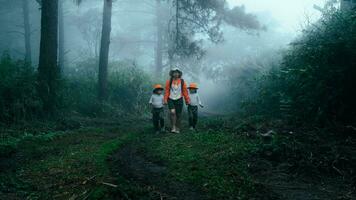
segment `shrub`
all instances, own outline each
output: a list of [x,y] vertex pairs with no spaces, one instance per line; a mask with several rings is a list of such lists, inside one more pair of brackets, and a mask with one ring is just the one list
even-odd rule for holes
[[[82,114],[93,117],[98,116],[119,116],[128,113],[134,113],[140,111],[145,111],[147,107],[147,100],[151,85],[150,78],[144,71],[133,65],[123,62],[118,62],[110,63],[109,67],[110,71],[108,79],[108,101],[104,103],[97,102],[97,72],[94,67],[97,62],[88,60],[87,62],[79,63],[76,71],[72,71],[66,78],[65,85],[63,92],[65,110],[69,110],[76,111]],[[86,64],[88,68],[81,66]]]
[[355,19],[356,12],[338,12],[324,13],[323,17],[318,23],[304,31],[303,36],[295,42],[284,58],[280,72],[280,83],[284,85],[279,92],[291,100],[293,112],[297,114],[300,119],[322,122],[329,119],[340,121],[354,121],[356,112],[356,99],[353,94],[356,83],[356,70],[355,66],[356,62],[356,32],[355,28],[356,23]]
[[279,98],[278,88],[281,85],[276,81],[278,77],[280,57],[275,51],[273,54],[267,53],[242,63],[238,63],[228,67],[225,73],[227,75],[230,88],[229,92],[232,97],[224,104],[230,106],[229,110],[233,110],[246,115],[254,115],[258,114],[269,115],[277,115],[278,106]]
[[112,104],[120,106],[123,109],[127,111],[143,111],[147,106],[147,97],[150,95],[152,83],[149,76],[145,72],[134,65],[129,65],[122,63],[117,62],[112,65],[113,71],[109,77],[109,100]]
[[[147,110],[147,101],[150,91],[151,83],[150,78],[145,72],[134,65],[123,62],[115,62],[110,64],[110,70],[108,84],[109,96],[107,102],[101,103],[97,100],[97,62],[94,60],[88,60],[78,64],[76,68],[67,70],[61,82],[60,93],[57,106],[59,111],[63,113],[67,116],[74,112],[90,117],[105,116],[120,116],[127,113],[139,113]],[[12,60],[8,53],[4,53],[0,61],[0,122],[9,125],[22,120],[30,120],[35,119],[41,116],[42,104],[37,94],[37,78],[35,70],[24,62]]]
[[19,120],[26,119],[31,119],[39,114],[41,106],[41,102],[37,96],[36,87],[36,75],[32,67],[28,65],[21,61],[13,61],[9,55],[6,51],[1,58],[0,63],[0,121],[4,123],[9,124]]
[[[321,125],[331,121],[354,123],[356,120],[356,96],[353,95],[356,82],[356,35],[355,22],[356,11],[346,12],[331,10],[323,12],[323,17],[316,23],[304,30],[302,36],[292,43],[291,47],[285,52],[281,62],[277,65],[274,65],[266,72],[253,68],[243,71],[238,71],[239,76],[232,76],[231,81],[235,87],[230,87],[235,95],[236,105],[243,108],[246,114],[260,114],[272,117],[292,117],[293,121],[306,122],[312,122]],[[282,105],[287,105],[289,109],[282,109]]]

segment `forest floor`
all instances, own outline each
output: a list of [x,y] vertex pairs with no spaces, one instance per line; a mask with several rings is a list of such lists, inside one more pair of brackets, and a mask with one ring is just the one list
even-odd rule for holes
[[[251,125],[237,119],[226,120],[222,117],[205,117],[201,120],[199,132],[190,132],[184,129],[182,134],[172,134],[168,133],[154,134],[148,116],[134,122],[130,119],[117,121],[105,119],[94,119],[80,118],[61,123],[60,127],[44,129],[35,134],[27,134],[16,140],[16,144],[6,154],[2,151],[0,163],[0,199],[257,199],[289,199],[293,200],[332,199],[355,199],[355,188],[353,182],[343,176],[322,176],[305,175],[291,171],[291,167],[285,162],[276,162],[270,159],[266,159],[271,152],[265,149],[262,154],[268,154],[260,157],[261,145],[266,142],[253,132],[248,130]],[[269,130],[268,125],[263,125],[262,129]],[[72,127],[67,129],[62,127]]]

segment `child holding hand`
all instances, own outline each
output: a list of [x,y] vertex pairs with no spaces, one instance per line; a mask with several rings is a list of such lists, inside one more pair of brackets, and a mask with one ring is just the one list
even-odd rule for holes
[[164,104],[164,97],[163,92],[164,88],[160,84],[156,84],[154,87],[153,93],[149,101],[149,103],[152,107],[152,119],[154,127],[155,130],[157,134],[161,132],[159,131],[164,131],[164,108],[163,110]]
[[188,113],[190,130],[196,130],[196,127],[198,119],[198,106],[202,107],[202,108],[204,107],[200,99],[198,92],[197,93],[198,87],[196,83],[191,83],[188,88],[189,91],[190,103],[188,106]]

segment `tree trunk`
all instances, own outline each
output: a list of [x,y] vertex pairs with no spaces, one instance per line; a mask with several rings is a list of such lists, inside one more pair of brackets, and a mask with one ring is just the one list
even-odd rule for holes
[[179,0],[176,0],[172,3],[174,3],[175,9],[175,32],[171,33],[170,38],[168,54],[168,60],[170,67],[171,69],[176,61],[175,56],[177,55],[179,47],[179,37],[180,32],[179,25],[180,9]]
[[179,14],[180,14],[179,11],[180,7],[179,6],[179,0],[176,0],[176,29],[175,44],[175,50],[179,49],[178,48],[179,42],[179,18],[180,17]]
[[107,89],[108,67],[108,59],[109,55],[110,37],[111,27],[112,5],[112,0],[104,0],[103,19],[102,29],[101,42],[100,52],[99,59],[99,72],[98,77],[99,81],[98,96],[99,100],[102,101],[107,99]]
[[28,0],[22,0],[23,12],[24,26],[24,30],[25,48],[25,62],[31,64],[32,60],[31,43],[31,35],[29,10]]
[[59,40],[58,47],[58,65],[61,72],[63,72],[65,63],[65,50],[64,46],[65,42],[64,27],[64,17],[63,4],[63,0],[60,0],[59,3],[59,8],[58,12],[59,17],[58,22],[58,35],[59,33],[58,42]]
[[42,0],[41,27],[40,51],[38,71],[38,93],[42,101],[43,105],[43,109],[46,114],[53,114],[55,110],[56,106],[57,94],[59,75],[59,70],[57,64],[57,58],[58,36],[58,0]]
[[163,33],[163,25],[161,11],[162,13],[161,4],[161,0],[156,0],[156,16],[157,30],[156,41],[155,56],[156,74],[157,76],[161,76],[162,74],[163,66],[162,62],[163,56]]

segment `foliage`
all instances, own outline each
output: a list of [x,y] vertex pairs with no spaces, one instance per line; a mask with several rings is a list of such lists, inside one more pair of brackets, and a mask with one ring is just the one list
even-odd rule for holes
[[25,119],[31,119],[39,114],[38,110],[39,111],[42,106],[41,102],[37,96],[36,87],[36,75],[33,69],[28,65],[21,61],[16,61],[12,60],[8,54],[4,53],[0,61],[0,121],[7,124],[11,123],[18,120]]
[[199,34],[200,34],[215,43],[221,42],[223,39],[223,33],[220,26],[224,23],[237,28],[247,30],[262,30],[263,28],[255,16],[251,14],[246,13],[244,6],[229,9],[226,0],[190,0],[184,1],[172,0],[173,6],[176,10],[175,16],[173,16],[169,23],[170,44],[168,53],[171,60],[175,57],[180,58],[184,58],[196,56],[198,60],[204,55],[204,51],[202,48],[202,40],[198,40],[194,37]]
[[[354,48],[356,44],[355,19],[355,11],[351,12],[329,11],[323,13],[323,17],[317,23],[312,24],[303,31],[303,35],[298,39],[292,43],[290,48],[286,51],[280,64],[271,66],[269,71],[265,72],[262,71],[249,75],[245,72],[238,73],[241,77],[237,77],[242,82],[233,87],[233,91],[241,93],[241,91],[248,90],[250,94],[243,93],[245,103],[244,107],[247,113],[261,114],[274,117],[282,117],[293,115],[297,121],[306,122],[312,122],[323,124],[328,121],[355,122],[356,105],[355,104],[356,100],[353,94],[356,73],[355,69],[356,57],[356,49]],[[231,79],[235,83],[236,76]],[[284,105],[288,109],[281,109]],[[252,71],[255,69],[248,69]]]
[[[96,116],[108,116],[117,117],[126,114],[136,114],[137,111],[143,111],[147,110],[147,99],[150,93],[151,79],[144,71],[135,66],[125,62],[110,63],[109,90],[109,100],[104,103],[100,103],[97,99],[97,66],[95,60],[89,60],[85,62],[79,63],[77,67],[71,71],[67,71],[65,76],[61,83],[61,87],[57,101],[62,103],[58,105],[58,114],[65,113],[64,117],[70,113],[78,113],[87,116],[95,117]],[[9,55],[5,53],[0,60],[0,122],[4,123],[8,125],[24,120],[34,120],[42,117],[42,102],[37,93],[37,74],[32,67],[27,65],[21,61],[15,61],[11,59]]]
[[[260,118],[255,116],[248,118],[235,117],[208,118],[204,120],[201,128],[206,132],[205,134],[221,132],[223,137],[231,137],[227,133],[232,134],[236,134],[238,139],[233,139],[232,144],[237,144],[247,138],[249,139],[245,143],[250,143],[245,150],[248,151],[247,156],[249,170],[249,174],[255,174],[252,176],[267,186],[271,184],[282,184],[275,180],[285,172],[296,181],[303,180],[302,184],[306,184],[305,180],[320,182],[333,180],[331,184],[342,184],[342,189],[333,195],[337,196],[343,193],[346,194],[354,190],[353,186],[355,178],[355,173],[353,169],[355,168],[355,140],[350,129],[341,127],[315,128],[298,127],[289,125],[281,120],[269,120],[264,117]],[[208,145],[209,141],[206,135],[206,140],[203,144]],[[338,180],[343,180],[343,183],[334,183]],[[229,144],[229,142],[222,142],[221,145]],[[245,159],[239,159],[239,162],[245,162]],[[291,180],[287,179],[290,184]],[[349,197],[344,199],[352,199]]]
[[135,111],[142,111],[146,110],[147,106],[147,98],[151,93],[151,79],[145,72],[135,65],[129,65],[125,63],[116,62],[111,65],[112,72],[109,77],[109,101],[123,109],[130,112]]
[[108,101],[102,104],[97,99],[97,84],[96,77],[97,79],[96,60],[88,60],[88,61],[80,63],[77,66],[72,72],[68,72],[68,76],[63,94],[66,103],[67,109],[73,110],[85,115],[92,116],[104,116],[102,115],[116,116],[130,114],[135,114],[136,111],[145,111],[147,107],[147,103],[146,102],[150,92],[150,85],[151,87],[150,77],[145,72],[134,65],[129,64],[125,62],[115,62],[109,64],[110,74],[109,72],[108,86],[109,96]]
[[354,28],[356,24],[355,17],[356,12],[335,12],[331,13],[325,13],[321,21],[305,30],[303,36],[293,44],[292,48],[284,58],[279,74],[281,83],[283,86],[280,91],[284,95],[291,100],[293,111],[297,113],[299,117],[308,120],[324,121],[327,119],[345,121],[350,121],[355,120],[356,106],[356,99],[352,94],[354,90],[356,71],[356,49],[354,48],[356,44],[356,33]]
[[278,111],[279,101],[278,84],[276,81],[276,74],[279,70],[279,63],[281,59],[281,55],[274,53],[266,52],[256,57],[250,58],[238,63],[229,64],[224,66],[224,69],[219,72],[214,72],[217,76],[217,81],[220,81],[218,77],[225,77],[222,81],[227,81],[226,82],[228,86],[231,98],[226,98],[224,104],[227,110],[236,112],[250,116],[257,114],[267,115],[272,112]]

